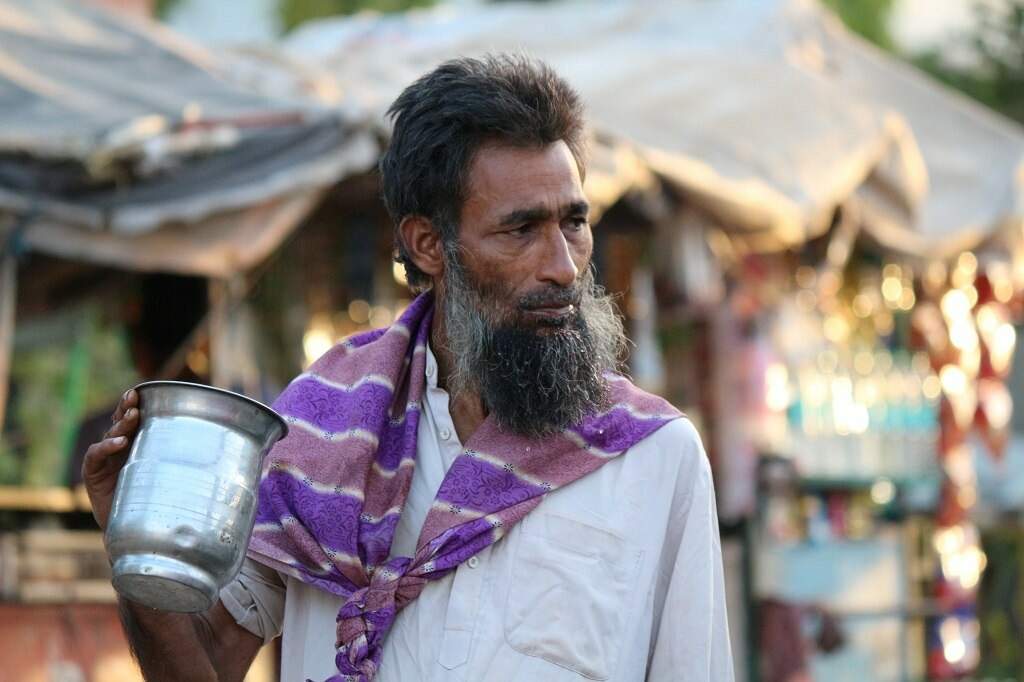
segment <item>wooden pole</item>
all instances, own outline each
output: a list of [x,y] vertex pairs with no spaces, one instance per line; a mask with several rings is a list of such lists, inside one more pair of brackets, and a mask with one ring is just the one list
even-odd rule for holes
[[4,423],[9,384],[11,361],[13,350],[16,297],[16,275],[17,265],[14,253],[9,251],[0,257],[0,432]]

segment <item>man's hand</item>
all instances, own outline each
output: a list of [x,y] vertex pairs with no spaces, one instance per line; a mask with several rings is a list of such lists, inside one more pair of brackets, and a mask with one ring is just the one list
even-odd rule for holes
[[134,389],[129,389],[123,395],[112,416],[112,425],[105,434],[102,440],[91,445],[86,452],[82,468],[82,478],[91,504],[94,517],[101,529],[105,530],[110,512],[119,472],[127,459],[139,422],[138,395]]
[[[184,614],[164,612],[139,606],[121,598],[121,619],[132,650],[147,680],[162,682],[186,680],[190,682],[241,681],[245,675],[262,644],[262,639],[242,628],[219,601],[208,612],[200,614]],[[124,393],[112,416],[112,424],[102,439],[88,448],[83,462],[82,475],[96,521],[102,529],[106,529],[119,473],[126,461],[140,422],[137,391],[130,389]]]

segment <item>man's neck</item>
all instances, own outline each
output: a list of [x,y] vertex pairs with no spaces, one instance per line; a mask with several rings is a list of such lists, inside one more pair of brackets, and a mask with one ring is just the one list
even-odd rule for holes
[[435,317],[431,332],[431,348],[438,366],[438,386],[449,392],[449,411],[461,444],[465,444],[488,415],[478,391],[465,390],[455,394],[449,387],[448,378],[451,374],[454,361],[448,348],[442,322]]

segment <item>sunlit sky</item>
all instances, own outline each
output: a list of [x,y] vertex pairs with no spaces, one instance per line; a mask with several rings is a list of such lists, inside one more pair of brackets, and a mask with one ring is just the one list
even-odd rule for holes
[[890,22],[890,27],[894,40],[903,48],[912,52],[931,48],[945,40],[961,35],[970,30],[973,22],[972,6],[979,0],[896,0]]
[[174,29],[191,38],[210,45],[228,45],[246,43],[266,43],[274,40],[278,31],[278,23],[276,14],[277,0],[246,0],[242,2],[226,2],[222,0],[180,0],[172,9],[166,20]]
[[[170,24],[183,33],[202,42],[219,45],[252,42],[267,42],[273,40],[277,34],[276,0],[247,0],[243,2],[225,2],[221,0],[180,0],[168,18]],[[902,47],[911,52],[928,48],[947,40],[953,35],[969,30],[972,19],[971,5],[978,2],[1000,2],[1004,0],[896,0],[890,26],[896,42]],[[459,3],[468,4],[467,0],[454,0]]]

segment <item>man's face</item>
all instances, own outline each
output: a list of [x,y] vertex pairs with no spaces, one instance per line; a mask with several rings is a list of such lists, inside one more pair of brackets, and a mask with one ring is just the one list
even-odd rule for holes
[[499,307],[490,314],[522,327],[557,328],[569,323],[578,312],[578,278],[590,263],[593,245],[586,200],[576,162],[567,145],[560,141],[543,148],[518,148],[493,145],[481,147],[470,166],[466,199],[462,208],[458,239],[460,260],[466,275],[484,295],[488,303]]
[[522,435],[540,437],[568,428],[605,405],[608,392],[604,373],[615,368],[625,342],[620,321],[609,297],[595,284],[590,264],[592,237],[587,218],[587,207],[574,158],[563,142],[540,149],[485,148],[470,167],[468,197],[463,208],[458,240],[444,246],[445,271],[438,285],[438,301],[444,321],[445,340],[452,364],[448,380],[451,392],[475,391],[502,426]]

